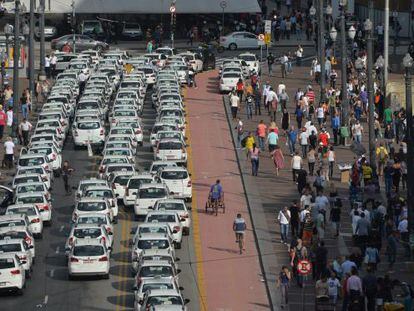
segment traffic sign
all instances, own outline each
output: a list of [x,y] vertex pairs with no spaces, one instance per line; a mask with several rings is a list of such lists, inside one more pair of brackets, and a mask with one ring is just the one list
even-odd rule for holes
[[302,275],[307,275],[311,272],[312,264],[307,260],[299,260],[298,263],[297,268],[297,272]]
[[266,33],[264,37],[264,40],[265,44],[270,44],[271,42],[271,35],[270,33]]
[[260,34],[259,33],[258,38],[260,41],[264,41],[265,39],[265,35],[264,34]]
[[224,0],[220,2],[220,6],[223,10],[224,9],[227,7],[227,2]]
[[265,33],[271,33],[271,20],[265,20]]
[[170,11],[171,13],[175,13],[176,9],[175,5],[171,5],[173,6],[170,6]]

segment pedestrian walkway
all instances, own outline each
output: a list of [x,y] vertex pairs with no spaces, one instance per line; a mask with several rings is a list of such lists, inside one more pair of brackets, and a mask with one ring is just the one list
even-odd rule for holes
[[[196,211],[199,227],[199,233],[201,244],[195,246],[201,248],[201,261],[203,273],[198,273],[198,281],[205,284],[205,297],[200,298],[207,306],[206,310],[269,310],[269,304],[265,284],[262,280],[262,272],[245,196],[227,123],[221,96],[217,92],[217,71],[211,71],[197,75],[199,89],[189,88],[186,95],[186,107],[189,123],[189,133],[191,144],[188,149],[192,156],[193,207]],[[222,180],[226,209],[225,214],[219,211],[218,217],[204,211],[205,205],[211,185],[218,179]],[[240,255],[232,228],[233,221],[237,213],[241,213],[247,223],[246,242],[246,251]]]

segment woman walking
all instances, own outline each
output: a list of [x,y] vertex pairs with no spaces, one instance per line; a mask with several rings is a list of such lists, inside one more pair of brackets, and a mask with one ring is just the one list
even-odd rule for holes
[[282,301],[281,302],[281,308],[283,308],[288,305],[288,291],[289,285],[291,278],[291,274],[289,270],[286,266],[283,266],[277,280],[277,287],[280,288]]
[[314,148],[312,146],[307,154],[308,165],[309,171],[309,175],[312,176],[314,175],[314,170],[316,159],[316,153]]
[[336,157],[333,146],[330,146],[329,150],[327,154],[329,166],[329,180],[331,180],[333,175],[334,166],[336,159]]
[[275,148],[271,154],[276,171],[276,175],[278,176],[279,174],[279,170],[284,168],[284,157],[281,149],[277,144]]
[[253,143],[253,147],[250,152],[250,156],[252,167],[252,176],[257,176],[259,167],[259,159],[260,149],[255,145],[257,144]]

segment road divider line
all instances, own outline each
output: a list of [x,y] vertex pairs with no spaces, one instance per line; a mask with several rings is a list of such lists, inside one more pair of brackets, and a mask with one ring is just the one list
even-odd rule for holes
[[[205,282],[203,266],[202,252],[200,232],[198,212],[197,205],[197,195],[195,190],[193,187],[192,192],[192,211],[191,209],[193,227],[191,231],[193,236],[194,251],[196,256],[196,262],[197,280],[199,292],[199,310],[206,311],[208,310],[207,305],[207,300],[205,286]],[[190,141],[190,146],[187,147],[188,161],[187,165],[193,181],[196,179],[193,165],[192,156],[192,146],[190,126],[189,119],[188,104],[186,101],[187,94],[187,90],[185,87],[184,92],[184,99],[186,114],[185,119],[187,124],[186,131],[187,141]]]
[[60,247],[58,245],[55,252],[57,255],[60,251]]
[[47,305],[49,297],[48,295],[45,295],[43,303],[43,305]]
[[62,232],[64,229],[64,225],[61,225],[60,230],[59,228],[59,232]]
[[120,264],[118,279],[119,288],[117,291],[116,310],[123,310],[125,303],[123,292],[126,285],[125,278],[125,269],[126,271],[125,258],[126,254],[125,247],[122,243],[123,240],[127,240],[128,237],[127,232],[127,224],[124,222],[129,220],[128,219],[127,213],[123,211],[119,211],[119,216],[123,217],[118,217],[122,230],[120,241],[120,252],[121,256],[119,258],[119,266]]

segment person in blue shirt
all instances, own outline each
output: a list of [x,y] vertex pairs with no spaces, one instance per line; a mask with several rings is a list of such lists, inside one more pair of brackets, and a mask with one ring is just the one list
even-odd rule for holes
[[338,144],[338,137],[340,126],[340,121],[339,114],[336,112],[332,119],[331,124],[333,131],[334,141],[334,145],[337,146]]
[[291,129],[287,132],[288,138],[288,142],[290,153],[293,156],[295,154],[296,150],[295,151],[295,146],[297,139],[298,133],[295,129],[294,126],[291,126]]
[[236,243],[239,243],[240,253],[241,255],[244,250],[245,250],[244,241],[244,234],[247,226],[245,221],[240,213],[238,213],[233,223],[233,230],[235,233],[236,239]]
[[211,199],[214,200],[219,200],[221,197],[223,192],[222,187],[220,183],[220,180],[216,180],[216,183],[211,186],[210,191]]

